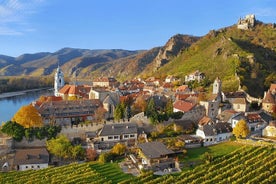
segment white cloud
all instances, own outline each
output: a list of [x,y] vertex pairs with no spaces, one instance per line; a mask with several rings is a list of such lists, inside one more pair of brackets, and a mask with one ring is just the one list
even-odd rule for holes
[[43,0],[27,0],[29,1],[21,0],[5,0],[0,3],[0,35],[21,35],[25,32],[28,32],[28,30],[35,30],[35,29],[31,27],[30,22],[28,22],[28,17],[29,17],[36,13],[39,6],[40,5],[45,1]]

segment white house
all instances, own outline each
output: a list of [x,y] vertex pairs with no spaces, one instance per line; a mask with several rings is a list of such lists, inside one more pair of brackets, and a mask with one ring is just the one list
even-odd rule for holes
[[198,70],[186,76],[185,77],[185,82],[193,81],[197,81],[198,82],[202,81],[205,77],[204,73],[200,72]]
[[99,135],[100,141],[104,142],[105,141],[114,141],[118,142],[122,140],[137,139],[138,135],[138,129],[136,124],[134,123],[121,123],[119,124],[107,124],[100,130]]
[[232,135],[232,129],[229,123],[214,123],[212,124],[208,124],[200,126],[199,127],[196,132],[196,135],[201,137],[203,139],[205,147],[212,144],[215,144],[222,141],[228,140]]
[[272,137],[276,137],[276,123],[275,121],[271,121],[268,126],[267,126],[263,129],[262,134],[263,136]]
[[23,171],[32,169],[35,170],[46,168],[48,167],[49,159],[49,154],[46,148],[35,148],[33,149],[16,149],[13,166],[14,165],[18,171]]

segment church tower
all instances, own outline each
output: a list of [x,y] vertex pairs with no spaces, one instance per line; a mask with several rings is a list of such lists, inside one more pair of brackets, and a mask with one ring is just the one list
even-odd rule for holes
[[57,96],[58,96],[58,92],[64,85],[64,75],[59,66],[59,64],[55,74],[54,85],[54,95]]
[[214,82],[213,85],[213,94],[219,94],[220,96],[221,92],[221,87],[222,83],[220,79],[218,78],[220,77],[217,77]]

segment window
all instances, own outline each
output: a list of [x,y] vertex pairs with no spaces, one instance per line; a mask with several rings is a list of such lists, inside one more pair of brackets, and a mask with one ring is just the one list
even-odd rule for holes
[[113,139],[113,136],[108,136],[109,141],[111,139]]
[[27,169],[28,167],[29,166],[24,167]]
[[124,135],[124,138],[129,138],[129,135]]
[[114,139],[117,140],[119,139],[119,136],[114,136]]
[[133,138],[136,136],[133,134],[131,134],[130,137]]

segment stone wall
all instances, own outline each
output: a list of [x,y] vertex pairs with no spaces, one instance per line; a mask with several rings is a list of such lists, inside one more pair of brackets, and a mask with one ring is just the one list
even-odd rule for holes
[[19,142],[15,141],[14,142],[14,147],[15,149],[22,148],[30,148],[41,147],[45,147],[46,145],[46,139],[38,140],[40,139],[34,139],[33,141],[29,141],[25,139],[27,138],[23,137],[22,141]]

